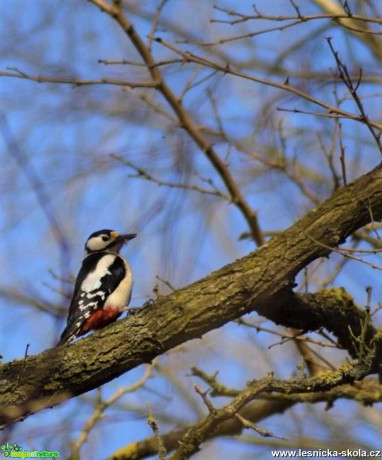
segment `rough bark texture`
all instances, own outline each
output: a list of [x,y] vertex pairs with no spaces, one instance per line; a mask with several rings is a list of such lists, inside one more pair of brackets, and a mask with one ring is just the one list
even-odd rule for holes
[[[327,255],[354,231],[375,219],[382,219],[382,170],[380,166],[353,183],[336,191],[331,197],[316,209],[306,214],[300,221],[253,253],[170,295],[159,299],[156,304],[91,336],[72,345],[46,351],[38,355],[4,364],[0,368],[0,421],[2,425],[97,387],[180,344],[192,339],[199,338],[204,334],[248,313],[255,311],[278,324],[305,330],[326,327],[338,337],[339,341],[353,356],[357,356],[357,348],[349,333],[349,324],[354,335],[359,335],[365,316],[342,291],[338,290],[301,296],[292,293],[295,275],[313,260]],[[376,345],[376,355],[373,366],[373,372],[380,371],[381,353],[381,334],[370,325],[365,333],[367,341]]]

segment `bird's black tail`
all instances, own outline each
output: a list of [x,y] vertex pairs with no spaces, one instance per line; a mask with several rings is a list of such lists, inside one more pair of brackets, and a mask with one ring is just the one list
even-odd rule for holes
[[67,344],[69,343],[77,337],[78,332],[78,328],[74,328],[72,324],[71,326],[68,325],[64,330],[61,335],[61,337],[59,341],[56,345],[56,347],[62,346]]

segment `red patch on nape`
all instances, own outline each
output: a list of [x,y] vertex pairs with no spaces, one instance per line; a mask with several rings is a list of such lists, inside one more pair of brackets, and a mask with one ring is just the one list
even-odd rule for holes
[[100,329],[108,325],[117,320],[121,313],[116,310],[109,307],[104,307],[104,309],[97,310],[93,313],[91,315],[85,322],[81,330],[81,335],[85,334],[92,330]]

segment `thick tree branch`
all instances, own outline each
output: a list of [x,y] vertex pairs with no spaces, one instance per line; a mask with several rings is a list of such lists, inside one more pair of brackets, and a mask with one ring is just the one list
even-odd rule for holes
[[[365,319],[365,314],[354,306],[349,298],[345,307],[336,289],[332,297],[327,292],[316,297],[312,294],[307,297],[293,295],[291,291],[296,274],[314,259],[329,255],[329,247],[334,247],[343,242],[354,231],[375,219],[382,219],[382,167],[378,167],[348,186],[340,188],[324,203],[309,213],[287,230],[274,238],[255,252],[224,267],[203,279],[168,296],[161,297],[155,305],[98,332],[88,339],[81,340],[74,344],[8,363],[0,367],[0,421],[2,425],[95,388],[186,341],[200,337],[204,334],[246,314],[255,311],[279,324],[305,330],[326,327],[337,335],[342,345],[356,357],[357,351],[349,331],[349,324],[355,337]],[[365,334],[367,345],[375,348],[375,357],[371,371],[380,372],[382,334],[369,325]]]

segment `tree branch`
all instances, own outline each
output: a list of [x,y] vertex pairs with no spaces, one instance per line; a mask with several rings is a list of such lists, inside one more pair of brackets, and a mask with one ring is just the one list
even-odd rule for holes
[[[377,167],[348,186],[338,189],[331,197],[292,226],[251,254],[168,296],[160,297],[155,305],[112,325],[77,343],[11,362],[0,367],[0,404],[1,410],[0,425],[10,423],[32,413],[93,389],[144,363],[186,341],[200,337],[204,334],[246,314],[255,311],[279,324],[297,329],[310,330],[325,327],[338,337],[340,344],[356,357],[358,352],[353,337],[360,335],[366,316],[364,312],[356,307],[347,294],[338,289],[317,294],[296,295],[291,292],[296,274],[311,261],[329,255],[330,248],[341,244],[350,234],[374,219],[382,219],[382,166]],[[366,346],[375,348],[375,357],[371,367],[371,372],[379,372],[382,353],[382,335],[370,323],[364,333]]]
[[242,391],[228,404],[222,408],[213,410],[209,414],[187,430],[179,441],[177,449],[174,454],[170,457],[170,460],[183,460],[189,458],[199,450],[201,444],[208,439],[216,432],[223,423],[231,419],[248,403],[263,393],[270,392],[277,392],[288,395],[301,392],[308,393],[312,393],[330,390],[346,382],[352,382],[364,376],[365,369],[361,366],[353,366],[346,365],[341,368],[323,377],[318,377],[302,378],[290,381],[285,381],[275,380],[272,374],[263,379],[249,382],[246,388]]

